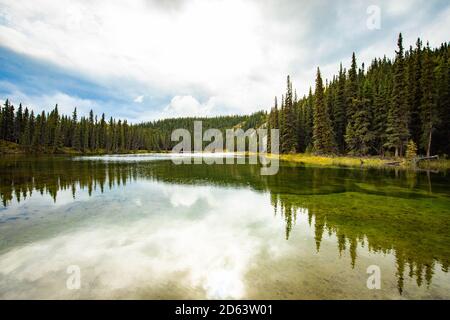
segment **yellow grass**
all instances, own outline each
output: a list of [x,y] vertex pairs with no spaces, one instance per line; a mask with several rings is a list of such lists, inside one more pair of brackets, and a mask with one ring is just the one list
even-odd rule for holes
[[[402,158],[394,159],[382,159],[378,157],[363,157],[341,156],[322,156],[310,154],[280,154],[279,156],[280,160],[308,165],[321,166],[357,167],[370,168],[384,168],[389,167],[407,169],[411,169],[412,167],[411,163]],[[440,170],[450,169],[450,160],[442,159],[443,160],[427,161],[421,161],[418,166],[418,168],[422,168]],[[391,166],[387,163],[395,162],[397,161],[401,163],[397,166]],[[271,158],[277,156],[274,154],[267,154],[267,157]]]
[[[390,161],[383,160],[378,158],[360,158],[354,157],[332,156],[321,156],[309,154],[280,154],[280,160],[293,162],[313,165],[326,166],[335,166],[356,167],[360,167],[362,163],[363,167],[380,167],[385,166],[385,163]],[[269,155],[270,158],[276,155]]]
[[3,140],[0,140],[0,154],[18,154],[23,153],[23,151],[18,144],[11,142]]

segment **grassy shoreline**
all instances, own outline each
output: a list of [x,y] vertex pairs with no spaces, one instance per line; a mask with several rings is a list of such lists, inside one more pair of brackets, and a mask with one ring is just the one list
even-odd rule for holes
[[[429,161],[421,161],[414,169],[413,165],[404,158],[391,159],[376,157],[377,156],[369,157],[337,156],[322,156],[310,154],[278,154],[280,160],[284,161],[309,165],[331,167],[347,167],[370,168],[375,168],[379,169],[384,168],[396,168],[412,170],[422,169],[439,170],[446,170],[450,169],[450,159],[445,159]],[[398,161],[401,163],[395,166],[389,165],[389,163]],[[267,154],[268,159],[277,156],[272,154]]]
[[[394,159],[382,158],[374,156],[370,157],[338,156],[324,156],[304,153],[302,154],[278,154],[280,160],[289,162],[315,166],[336,167],[379,168],[396,168],[412,170],[422,169],[437,170],[446,170],[450,169],[450,159],[443,159],[431,161],[421,161],[415,169],[405,158],[398,158]],[[0,140],[0,155],[91,155],[103,155],[110,154],[104,149],[93,151],[81,151],[71,148],[65,147],[55,150],[49,147],[31,150],[11,142]],[[123,152],[130,154],[155,153],[157,151],[141,150]],[[401,163],[395,166],[388,165],[388,163],[398,161]],[[276,156],[275,154],[266,154],[267,158],[272,158]]]

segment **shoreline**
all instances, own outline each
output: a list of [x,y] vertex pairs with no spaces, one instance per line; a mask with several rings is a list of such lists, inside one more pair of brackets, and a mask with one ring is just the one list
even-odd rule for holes
[[[279,160],[282,161],[300,164],[327,167],[340,167],[363,168],[415,170],[446,170],[450,169],[450,159],[442,159],[431,161],[428,160],[422,161],[415,167],[404,158],[382,158],[378,156],[368,156],[360,157],[345,155],[346,156],[332,155],[318,155],[302,153],[296,154],[279,154]],[[105,149],[101,149],[94,151],[81,151],[66,147],[60,148],[56,150],[50,147],[42,147],[37,149],[31,150],[11,142],[0,140],[0,156],[9,156],[13,155],[26,156],[28,155],[39,156],[43,155],[48,156],[56,156],[60,155],[73,156],[86,156],[124,154],[169,153],[171,151],[137,150],[131,150],[120,152],[108,153]],[[267,158],[273,158],[277,155],[264,153]],[[399,162],[398,165],[388,165],[394,161]],[[246,152],[245,155],[249,155],[252,153]]]
[[[280,161],[327,167],[341,167],[364,168],[387,169],[415,170],[419,171],[424,169],[429,170],[446,170],[450,169],[450,159],[443,159],[431,161],[427,160],[421,162],[415,167],[404,158],[382,158],[378,156],[367,156],[363,157],[349,156],[340,156],[336,155],[334,156],[318,155],[302,153],[303,154],[280,154],[279,157]],[[388,164],[394,161],[400,163],[397,165],[390,165]],[[267,154],[268,159],[276,155]]]

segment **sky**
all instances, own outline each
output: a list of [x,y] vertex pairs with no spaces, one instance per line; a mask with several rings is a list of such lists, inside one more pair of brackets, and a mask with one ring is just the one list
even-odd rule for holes
[[76,106],[78,113],[86,115],[92,108],[95,113],[125,119],[133,123],[180,116],[211,116],[227,114],[244,114],[271,108],[275,96],[285,92],[286,76],[290,75],[299,96],[305,95],[314,82],[318,65],[326,79],[338,72],[340,62],[345,67],[349,67],[352,51],[356,53],[358,63],[369,63],[374,57],[393,57],[399,31],[403,34],[405,47],[413,46],[418,36],[433,47],[450,40],[450,0],[369,0],[327,0],[278,0],[137,0],[133,1],[41,0],[0,0],[0,100],[10,99],[14,104],[21,103],[36,111],[51,110],[56,104],[63,113],[70,114]]

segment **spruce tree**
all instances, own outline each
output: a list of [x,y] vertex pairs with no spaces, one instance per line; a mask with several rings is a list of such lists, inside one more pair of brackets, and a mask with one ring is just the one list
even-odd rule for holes
[[442,54],[438,59],[435,79],[437,95],[436,100],[439,123],[436,124],[436,129],[433,138],[434,149],[441,154],[450,154],[450,80],[450,50],[447,44],[443,44],[441,47]]
[[19,143],[19,142],[23,128],[23,111],[22,104],[19,104],[18,111],[17,109],[16,115],[14,121],[14,128],[13,141],[17,143]]
[[354,114],[353,118],[354,122],[353,125],[354,135],[354,139],[350,142],[353,144],[349,145],[353,154],[363,155],[367,155],[371,149],[374,138],[374,135],[372,131],[372,126],[371,122],[372,116],[370,108],[371,108],[372,102],[370,98],[371,90],[370,84],[368,80],[366,80],[362,87],[363,91],[359,99],[354,100],[357,107]]
[[401,32],[398,39],[398,51],[396,51],[396,57],[394,65],[393,86],[392,98],[388,114],[387,135],[387,140],[386,147],[395,149],[395,156],[400,156],[403,152],[403,147],[409,137],[408,122],[408,112],[406,102],[405,82],[404,61],[404,57]]
[[81,143],[80,124],[78,123],[77,114],[77,108],[75,108],[72,115],[72,129],[73,127],[72,136],[72,140],[71,138],[72,143],[72,147],[77,150],[81,150]]
[[[29,120],[27,116],[27,119],[24,129],[21,134],[20,141],[19,140],[20,145],[24,146],[25,147],[30,147],[31,143],[31,139],[32,127],[31,127],[34,116],[32,111],[30,118]],[[25,111],[28,112],[28,111],[29,110]]]
[[421,132],[422,128],[420,112],[421,107],[422,93],[421,85],[422,59],[423,56],[422,51],[422,44],[420,38],[416,41],[416,47],[414,51],[411,51],[408,64],[408,78],[407,89],[409,113],[410,116],[409,121],[409,126],[410,130],[411,138],[417,144],[421,139]]
[[325,103],[324,96],[324,89],[319,67],[317,70],[316,87],[314,101],[314,118],[313,131],[314,151],[321,154],[330,154],[336,151],[334,142],[334,138],[330,118],[327,111]]
[[339,73],[337,80],[337,85],[333,110],[334,114],[334,118],[333,127],[336,139],[337,148],[341,153],[345,151],[345,141],[346,119],[346,105],[345,84],[346,80],[345,76],[345,72],[342,67],[341,63]]
[[388,84],[386,79],[381,79],[378,84],[378,88],[375,89],[376,91],[374,95],[373,110],[374,108],[373,117],[374,145],[375,150],[378,155],[384,156],[384,147],[386,143],[386,130],[388,107],[390,99],[388,93]]
[[353,51],[352,58],[351,67],[349,73],[346,90],[347,102],[347,110],[346,108],[347,122],[345,136],[345,143],[349,152],[353,153],[357,152],[358,141],[357,132],[355,125],[357,113],[358,106],[360,105],[360,101],[358,100],[359,88],[358,73],[355,53]]
[[434,95],[434,68],[431,55],[431,51],[428,44],[424,53],[423,74],[421,83],[422,87],[421,114],[422,126],[422,130],[421,145],[425,148],[427,156],[430,156],[431,150],[432,137],[433,131],[438,120],[437,108]]
[[272,137],[271,130],[274,129],[278,129],[278,112],[277,101],[277,97],[275,96],[274,102],[274,106],[271,110],[268,116],[267,125],[268,132],[267,137],[267,153],[271,153],[272,152],[271,147],[272,141]]
[[89,113],[89,119],[88,130],[89,148],[93,150],[94,148],[95,150],[95,134],[94,129],[95,131],[94,124],[94,116],[92,108]]
[[314,108],[314,95],[313,97],[311,86],[309,89],[308,98],[307,98],[305,103],[304,104],[304,124],[305,140],[304,144],[305,144],[306,151],[310,151],[313,147],[313,130]]
[[284,153],[295,153],[297,144],[296,135],[296,117],[294,109],[293,101],[293,97],[292,84],[288,75],[287,80],[287,87],[286,94],[284,102],[283,111],[283,130],[281,138],[282,149]]

